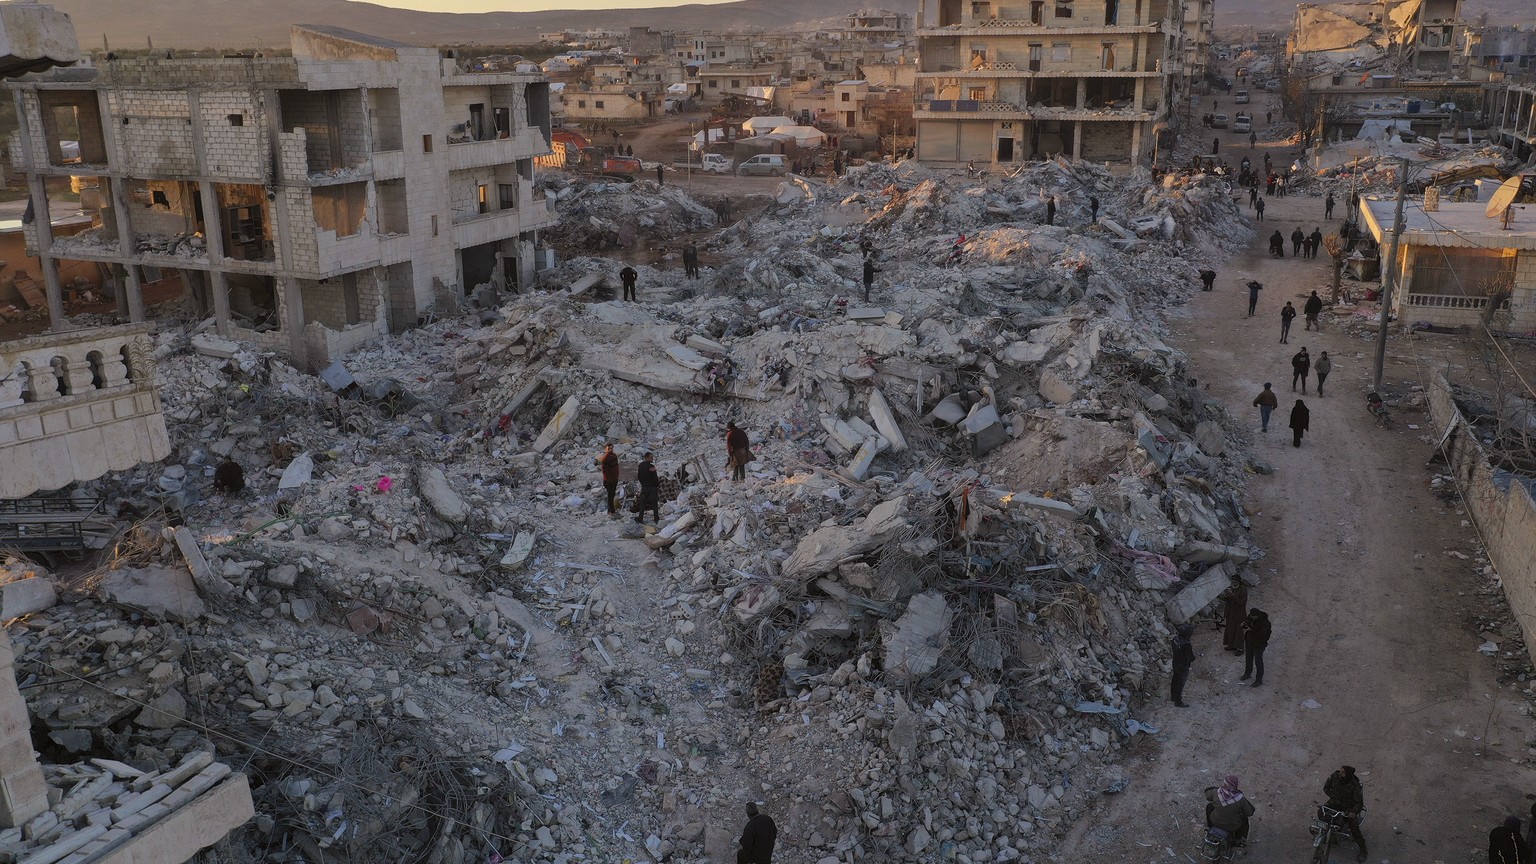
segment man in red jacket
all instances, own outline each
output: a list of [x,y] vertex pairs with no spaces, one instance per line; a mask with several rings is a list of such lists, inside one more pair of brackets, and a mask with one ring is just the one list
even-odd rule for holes
[[615,501],[616,492],[619,481],[619,461],[612,444],[607,444],[602,455],[597,460],[600,466],[603,485],[606,491],[607,513],[611,516],[617,513]]
[[728,453],[728,462],[733,471],[732,480],[745,480],[746,474],[746,465],[754,459],[750,449],[750,442],[747,433],[732,422],[728,422],[727,427],[726,441]]

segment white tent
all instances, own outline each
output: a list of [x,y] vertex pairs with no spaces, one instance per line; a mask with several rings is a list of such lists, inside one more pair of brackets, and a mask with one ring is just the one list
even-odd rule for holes
[[824,143],[826,135],[814,127],[795,125],[784,125],[773,129],[771,134],[787,136],[793,139],[798,147],[817,147]]
[[771,131],[780,126],[790,125],[794,122],[791,118],[780,116],[773,116],[769,117],[753,117],[746,120],[742,123],[742,128],[752,134],[759,134],[763,132]]

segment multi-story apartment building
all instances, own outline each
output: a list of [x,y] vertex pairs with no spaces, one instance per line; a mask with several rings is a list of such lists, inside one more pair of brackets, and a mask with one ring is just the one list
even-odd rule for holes
[[1327,69],[1330,64],[1377,68],[1400,74],[1429,73],[1449,74],[1454,53],[1463,38],[1462,0],[1377,0],[1373,2],[1318,4],[1301,3],[1297,6],[1292,31],[1287,43],[1288,60],[1293,68],[1316,71]]
[[1469,71],[1499,72],[1507,75],[1529,74],[1536,65],[1536,30],[1531,27],[1486,26],[1482,27],[1469,27],[1466,31],[1460,66]]
[[928,21],[927,0],[921,0],[917,19],[920,61],[916,109],[917,154],[920,159],[947,162],[981,161],[1005,163],[1057,154],[1099,162],[1140,163],[1152,153],[1156,127],[1178,123],[1174,106],[1183,89],[1183,0],[937,0],[937,21]]
[[1183,71],[1190,85],[1186,93],[1208,92],[1208,87],[1204,86],[1207,76],[1211,71],[1210,56],[1213,37],[1215,0],[1184,0],[1184,23],[1183,36],[1184,58]]
[[1514,156],[1523,162],[1531,160],[1536,154],[1536,84],[1506,81],[1487,90],[1485,113],[1488,117],[1495,142],[1510,148]]
[[[438,51],[327,27],[295,27],[291,57],[107,60],[97,67],[62,68],[11,83],[20,126],[9,147],[15,168],[29,180],[33,213],[26,227],[28,246],[40,257],[54,327],[66,326],[56,260],[98,261],[115,275],[132,321],[144,320],[143,282],[176,274],[224,336],[245,339],[316,366],[381,333],[413,326],[425,315],[477,286],[528,283],[534,271],[537,231],[556,219],[533,186],[534,158],[550,152],[549,85],[541,74],[464,71]],[[80,205],[95,217],[96,228],[71,237],[52,236],[49,213],[66,205],[51,199],[46,179],[73,176],[82,188]]]

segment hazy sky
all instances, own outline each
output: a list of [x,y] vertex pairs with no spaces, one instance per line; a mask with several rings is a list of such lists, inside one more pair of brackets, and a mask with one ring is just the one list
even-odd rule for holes
[[383,6],[441,12],[473,12],[506,11],[526,12],[559,9],[601,9],[676,6],[692,3],[711,4],[727,2],[732,0],[550,0],[368,0]]

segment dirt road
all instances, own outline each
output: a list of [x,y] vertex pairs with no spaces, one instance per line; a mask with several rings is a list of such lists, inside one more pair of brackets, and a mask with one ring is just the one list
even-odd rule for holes
[[[1424,414],[1405,414],[1394,429],[1378,429],[1363,410],[1374,344],[1333,327],[1321,334],[1293,328],[1290,345],[1278,345],[1280,307],[1289,299],[1299,308],[1308,291],[1326,282],[1326,259],[1302,261],[1267,258],[1265,238],[1275,229],[1338,230],[1324,221],[1319,198],[1272,198],[1249,251],[1227,262],[1212,293],[1199,293],[1172,317],[1173,343],[1190,354],[1192,370],[1251,432],[1253,452],[1276,468],[1273,476],[1253,476],[1248,497],[1257,541],[1269,554],[1255,565],[1262,582],[1249,598],[1275,622],[1262,689],[1238,681],[1243,660],[1222,650],[1220,633],[1203,626],[1195,636],[1197,658],[1183,710],[1159,700],[1148,708],[1161,734],[1135,742],[1128,762],[1129,788],[1085,815],[1058,860],[1078,862],[1194,861],[1203,827],[1203,789],[1236,772],[1259,809],[1247,861],[1309,861],[1308,814],[1329,772],[1345,762],[1360,769],[1368,811],[1364,826],[1373,862],[1460,862],[1484,859],[1488,831],[1510,813],[1525,815],[1531,783],[1525,702],[1515,688],[1497,683],[1494,664],[1476,651],[1481,640],[1473,622],[1485,578],[1447,551],[1475,552],[1473,528],[1427,491],[1428,423]],[[1304,344],[1314,357],[1326,349],[1335,363],[1325,398],[1307,397],[1312,429],[1299,450],[1292,447],[1286,420],[1292,404],[1288,358]],[[1268,380],[1283,398],[1268,433],[1262,435],[1252,400]],[[1222,133],[1222,149],[1233,165],[1249,151],[1246,137]],[[1257,316],[1247,320],[1245,281],[1264,282]],[[1333,861],[1354,861],[1352,848],[1334,850]],[[1398,339],[1393,353],[1415,350],[1413,342]],[[1253,163],[1262,165],[1263,126]],[[1402,378],[1415,367],[1390,366]],[[1291,160],[1276,144],[1275,162]]]

